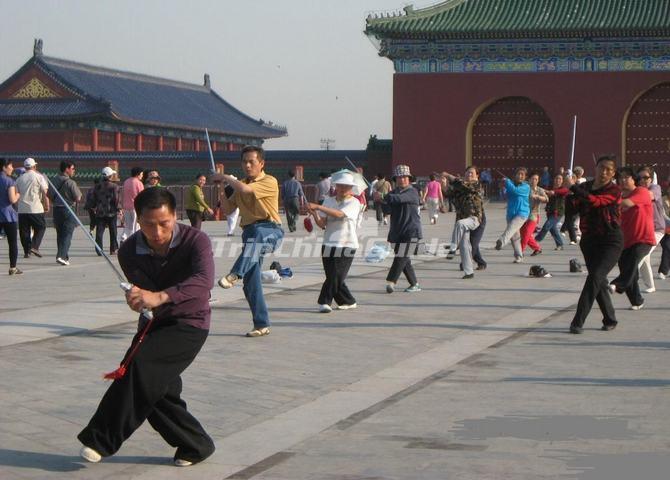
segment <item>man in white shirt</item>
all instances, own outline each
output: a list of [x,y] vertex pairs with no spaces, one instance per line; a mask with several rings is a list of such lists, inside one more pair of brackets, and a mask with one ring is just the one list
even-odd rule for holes
[[21,196],[18,203],[19,231],[20,240],[24,251],[24,258],[28,258],[31,254],[42,258],[39,248],[46,230],[46,224],[44,213],[49,210],[48,187],[47,181],[42,174],[37,171],[37,162],[32,158],[27,158],[24,162],[25,173],[16,180],[16,187]]

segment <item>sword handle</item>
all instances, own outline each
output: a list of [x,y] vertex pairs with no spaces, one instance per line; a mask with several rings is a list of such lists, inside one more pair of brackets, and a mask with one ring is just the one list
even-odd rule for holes
[[[149,320],[153,319],[153,314],[152,310],[148,308],[144,308],[141,312],[143,316]],[[119,284],[121,288],[125,292],[129,292],[131,289],[133,285],[127,282],[123,282]]]

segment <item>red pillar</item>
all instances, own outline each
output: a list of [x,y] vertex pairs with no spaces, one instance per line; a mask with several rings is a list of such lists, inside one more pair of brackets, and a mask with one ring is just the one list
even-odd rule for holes
[[143,135],[141,134],[137,134],[136,139],[136,150],[139,151],[143,151]]
[[99,129],[96,128],[92,129],[92,143],[91,148],[93,152],[98,151],[98,130]]
[[196,151],[200,151],[200,141],[199,139],[195,139],[194,144],[194,150]]
[[163,137],[161,134],[158,138],[158,151],[163,151],[164,147]]
[[115,132],[115,141],[114,150],[117,151],[121,151],[121,132]]
[[183,146],[182,145],[182,137],[177,137],[176,142],[176,150],[178,151],[182,151]]

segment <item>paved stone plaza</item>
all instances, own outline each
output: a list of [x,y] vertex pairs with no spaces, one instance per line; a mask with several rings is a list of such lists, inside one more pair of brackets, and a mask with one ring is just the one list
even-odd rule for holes
[[[90,465],[79,458],[76,435],[89,419],[108,385],[101,376],[118,364],[134,333],[136,315],[127,308],[114,275],[77,231],[68,268],[55,264],[55,234],[50,228],[43,244],[44,258],[18,259],[24,275],[9,278],[5,241],[0,250],[0,474],[0,479],[314,479],[321,480],[426,479],[534,479],[635,480],[667,479],[670,468],[670,418],[668,356],[670,350],[668,281],[657,281],[657,293],[647,295],[642,311],[630,311],[625,295],[614,298],[620,326],[612,332],[601,332],[598,308],[588,318],[583,336],[566,333],[585,275],[568,272],[568,259],[581,256],[575,245],[555,253],[550,237],[543,242],[544,253],[516,266],[510,248],[494,251],[492,245],[503,226],[504,210],[501,204],[490,204],[487,211],[489,222],[482,246],[489,268],[464,281],[456,258],[447,262],[442,246],[451,233],[453,214],[442,215],[437,226],[428,225],[424,215],[424,234],[432,252],[417,259],[417,272],[423,291],[413,294],[399,290],[389,295],[383,290],[390,259],[376,265],[357,259],[347,282],[358,301],[359,309],[318,314],[316,300],[323,276],[315,238],[300,230],[287,236],[278,261],[294,270],[295,277],[266,287],[273,325],[271,336],[249,340],[242,335],[251,328],[250,315],[240,287],[213,290],[212,330],[205,347],[184,376],[184,400],[217,443],[217,452],[204,463],[182,470],[171,465],[173,451],[147,424],[135,433],[116,455]],[[229,249],[240,237],[227,238],[223,222],[203,225],[213,239],[218,276],[227,273],[234,260]],[[364,230],[366,247],[386,236],[370,219]],[[527,278],[529,266],[538,262],[554,275],[550,279]]]

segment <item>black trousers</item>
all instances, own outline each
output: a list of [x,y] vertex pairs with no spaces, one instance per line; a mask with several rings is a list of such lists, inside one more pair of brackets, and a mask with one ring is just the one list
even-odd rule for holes
[[103,239],[106,228],[109,228],[110,246],[110,253],[114,253],[118,250],[117,231],[117,216],[111,217],[96,217],[96,232],[95,237],[96,243],[102,251],[103,247]]
[[659,242],[662,248],[662,253],[661,260],[659,266],[658,273],[661,273],[667,276],[670,272],[670,234],[666,233],[663,237],[660,242]]
[[330,305],[333,300],[339,305],[351,305],[357,302],[346,285],[345,281],[354,258],[355,249],[322,246],[322,261],[326,278],[322,286],[318,300],[319,305],[325,304]]
[[200,230],[203,221],[204,213],[194,210],[186,210],[186,213],[192,227]]
[[396,283],[403,272],[410,285],[416,285],[418,282],[411,261],[410,255],[416,255],[418,251],[418,243],[414,242],[409,242],[405,243],[398,243],[394,244],[394,259],[387,276],[386,281]]
[[571,324],[574,327],[583,327],[586,318],[590,312],[594,302],[596,300],[603,315],[603,324],[613,325],[617,323],[614,309],[608,287],[607,276],[616,264],[621,254],[623,246],[623,236],[621,230],[617,228],[604,235],[581,237],[580,248],[584,257],[588,273],[587,277],[578,301],[577,310]]
[[286,214],[289,231],[292,232],[296,231],[296,220],[299,215],[300,206],[298,197],[292,197],[284,200],[284,206]]
[[382,222],[384,218],[384,214],[382,206],[382,202],[381,200],[379,201],[375,201],[374,204],[377,222]]
[[8,223],[10,222],[4,223],[0,223],[0,231],[4,230],[4,234],[5,234],[8,245],[9,255],[9,262],[10,268],[15,268],[17,264],[18,254],[18,239],[17,237],[18,225],[16,222]]
[[474,230],[470,232],[470,240],[472,248],[472,257],[474,261],[478,266],[483,267],[487,266],[486,262],[481,255],[480,246],[479,246],[485,230],[486,224],[486,217],[483,213],[480,225]]
[[639,244],[635,244],[622,251],[618,263],[620,273],[618,277],[611,282],[615,287],[617,292],[621,293],[625,292],[631,304],[637,306],[643,304],[644,300],[640,292],[638,281],[639,281],[639,264],[644,257],[648,254],[652,247],[651,245]]
[[43,238],[46,231],[46,221],[43,213],[32,214],[24,213],[18,214],[19,220],[19,237],[25,254],[29,254],[31,249],[39,250]]
[[113,382],[103,397],[88,425],[79,433],[78,438],[83,444],[95,450],[103,456],[113,455],[140,425],[147,420],[166,442],[176,449],[175,458],[185,459],[195,463],[203,460],[213,453],[215,448],[212,440],[197,420],[187,410],[186,404],[180,397],[182,389],[181,375],[196,357],[207,337],[207,331],[173,321],[163,324],[149,332],[132,360],[124,377]]

